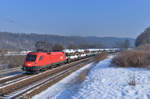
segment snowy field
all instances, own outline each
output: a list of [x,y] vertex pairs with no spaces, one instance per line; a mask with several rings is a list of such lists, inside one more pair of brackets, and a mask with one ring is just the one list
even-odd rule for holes
[[[118,68],[110,66],[112,58],[112,56],[100,62],[93,67],[86,78],[86,80],[79,85],[80,84],[69,86],[67,86],[67,82],[69,85],[69,81],[71,81],[71,79],[75,78],[78,73],[79,75],[79,72],[82,72],[83,68],[72,74],[48,89],[40,94],[32,98],[37,99],[83,99],[150,99],[150,70],[146,69],[134,68]],[[133,86],[129,84],[133,79],[135,80],[136,84],[137,85]],[[92,67],[92,63],[85,67],[88,68]]]

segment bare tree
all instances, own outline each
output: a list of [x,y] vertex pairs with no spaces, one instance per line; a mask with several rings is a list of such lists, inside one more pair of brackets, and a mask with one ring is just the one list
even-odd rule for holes
[[129,48],[130,44],[129,40],[127,38],[124,42],[124,48],[127,49]]
[[64,49],[63,45],[62,45],[58,43],[57,43],[53,45],[52,50],[55,51],[62,51]]
[[74,44],[70,44],[66,47],[69,49],[77,49],[78,47]]
[[44,41],[37,41],[35,45],[36,51],[41,51],[48,52],[52,51],[52,44],[48,42]]
[[126,41],[120,41],[116,42],[116,46],[117,48],[128,49],[130,45],[130,43],[128,39],[124,40]]
[[85,44],[81,44],[80,43],[79,48],[83,49],[88,48],[102,48],[103,46],[103,45],[99,43],[93,44],[83,43]]
[[87,43],[83,43],[85,44],[80,44],[79,47],[80,48],[82,49],[89,48],[89,44]]

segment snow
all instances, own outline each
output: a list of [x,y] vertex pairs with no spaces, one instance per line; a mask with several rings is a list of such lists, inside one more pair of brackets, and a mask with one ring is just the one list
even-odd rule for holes
[[73,85],[70,84],[70,80],[71,81],[80,74],[83,70],[91,68],[91,66],[94,66],[92,64],[94,63],[91,63],[87,65],[78,70],[70,75],[66,77],[65,78],[54,85],[50,87],[45,91],[44,91],[41,93],[33,97],[33,99],[44,99],[51,98],[49,99],[53,98],[54,99],[58,96],[59,96],[59,93],[61,93],[67,89],[69,87]]
[[[117,68],[104,68],[99,70],[99,68],[95,68],[94,70],[90,72],[90,74],[87,78],[87,80],[83,83],[79,89],[79,91],[72,96],[71,97],[75,99],[77,98],[80,99],[101,99],[106,99],[104,98],[111,99],[117,99],[115,98],[124,99],[134,99],[138,98],[141,99],[146,98],[150,98],[150,82],[150,72],[148,71],[134,71],[129,69]],[[132,79],[132,75],[135,75],[136,86],[133,86],[129,85],[130,80]]]
[[87,55],[85,54],[81,54],[81,57],[85,57]]
[[73,49],[65,49],[64,52],[69,53],[74,53],[76,51]]
[[68,57],[71,59],[75,59],[79,57],[76,55]]
[[[105,59],[105,60],[98,63],[91,69],[86,78],[86,80],[79,85],[69,86],[68,88],[64,87],[67,86],[63,83],[66,83],[70,81],[69,79],[76,77],[72,75],[71,75],[59,82],[55,85],[49,88],[49,89],[34,97],[34,99],[44,99],[43,97],[51,99],[150,99],[150,71],[149,69],[133,68],[120,68],[114,67],[111,65],[112,56],[111,56],[107,59]],[[133,86],[129,84],[133,79],[133,82],[135,78],[136,85],[134,86]],[[78,74],[76,71],[75,74]]]

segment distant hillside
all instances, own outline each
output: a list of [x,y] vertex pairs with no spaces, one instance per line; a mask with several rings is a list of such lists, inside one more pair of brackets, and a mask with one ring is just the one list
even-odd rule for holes
[[150,27],[147,28],[143,31],[145,32],[143,32],[136,38],[135,45],[138,46],[146,44],[150,44]]
[[89,43],[95,44],[93,43],[100,42],[104,47],[109,48],[114,47],[118,47],[117,43],[118,45],[118,43],[122,43],[127,39],[128,39],[130,43],[130,47],[134,47],[134,45],[135,39],[129,38],[125,38],[111,37],[84,37],[89,41],[91,42]]
[[14,33],[4,32],[0,32],[0,48],[9,49],[34,49],[34,45],[36,41],[42,40],[43,41],[47,41],[53,44],[56,43],[60,43],[64,45],[65,46],[67,46],[69,44],[74,44],[78,45],[83,44],[101,44],[103,48],[104,47],[108,48],[111,47],[117,47],[116,42],[122,42],[127,39],[130,41],[131,45],[130,47],[134,47],[134,44],[135,40],[130,38],[124,38],[108,37],[88,37],[72,36],[64,36],[52,35],[32,34],[34,33],[29,34],[21,33]]

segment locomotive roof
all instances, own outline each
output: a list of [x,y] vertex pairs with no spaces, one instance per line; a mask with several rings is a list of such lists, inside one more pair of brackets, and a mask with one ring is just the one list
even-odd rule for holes
[[36,54],[40,55],[38,54],[42,55],[53,54],[61,54],[65,52],[30,52],[27,54],[31,54],[38,55]]

